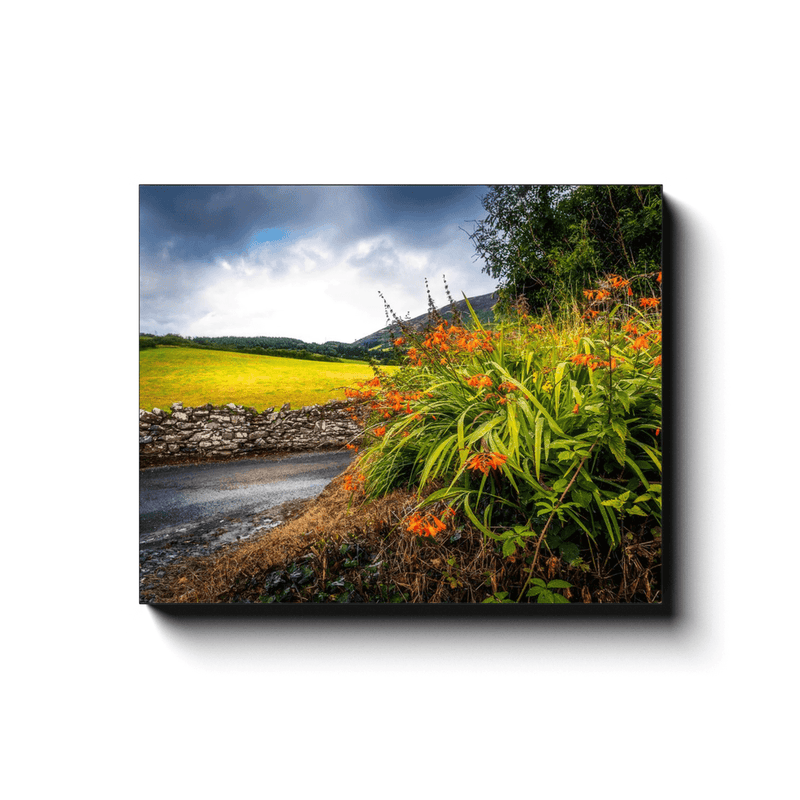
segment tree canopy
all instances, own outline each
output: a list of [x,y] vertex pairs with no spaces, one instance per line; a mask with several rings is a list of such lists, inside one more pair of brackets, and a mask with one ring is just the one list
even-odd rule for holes
[[573,300],[609,273],[627,278],[653,276],[661,269],[662,217],[662,193],[660,185],[494,185],[482,201],[488,215],[478,223],[471,237],[478,253],[485,260],[484,271],[499,280],[502,301],[507,305],[524,296],[532,310],[541,310],[553,303]]

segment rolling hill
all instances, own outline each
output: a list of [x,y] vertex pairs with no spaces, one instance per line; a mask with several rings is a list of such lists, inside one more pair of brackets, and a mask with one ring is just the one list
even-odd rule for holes
[[[354,344],[370,348],[378,346],[390,346],[393,338],[399,335],[399,328],[398,324],[392,324],[370,334],[355,341]],[[499,299],[497,291],[482,295],[468,298],[470,304],[483,325],[494,318],[492,310]],[[408,320],[404,320],[404,323],[416,329],[423,328],[428,319],[428,312]],[[464,316],[465,321],[469,319],[469,312],[465,300],[455,302],[456,309]],[[449,304],[437,310],[448,321],[452,316],[452,311]]]

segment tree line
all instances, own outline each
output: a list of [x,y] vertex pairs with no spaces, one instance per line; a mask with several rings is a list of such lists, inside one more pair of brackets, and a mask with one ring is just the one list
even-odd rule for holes
[[397,357],[395,350],[374,349],[370,350],[363,345],[331,341],[320,344],[289,337],[259,337],[236,336],[202,337],[186,337],[173,333],[162,335],[140,333],[140,350],[154,348],[158,346],[176,346],[215,350],[328,362],[339,362],[346,359],[367,361],[372,360],[381,363],[392,363]]

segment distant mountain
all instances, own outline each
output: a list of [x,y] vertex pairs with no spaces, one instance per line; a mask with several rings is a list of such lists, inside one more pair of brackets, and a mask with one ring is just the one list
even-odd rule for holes
[[[398,323],[394,323],[357,340],[353,344],[368,348],[391,345],[392,340],[401,334]],[[493,319],[492,309],[500,299],[497,291],[467,299],[483,325]],[[423,328],[428,320],[428,313],[423,314],[409,320],[403,320],[404,324],[419,330]],[[471,318],[466,303],[463,299],[455,303],[456,308],[460,312],[465,323],[470,324]],[[437,310],[445,319],[450,320],[452,316],[451,306],[448,304]]]

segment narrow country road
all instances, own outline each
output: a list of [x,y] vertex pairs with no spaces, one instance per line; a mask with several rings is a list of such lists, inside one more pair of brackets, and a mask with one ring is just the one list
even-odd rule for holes
[[344,452],[303,453],[290,456],[205,464],[156,467],[140,470],[140,600],[146,602],[146,591],[150,577],[162,573],[165,567],[183,557],[209,555],[224,545],[261,535],[284,520],[301,501],[317,496],[332,479],[345,470],[353,458],[353,453]]
[[156,467],[140,470],[140,537],[170,526],[212,518],[238,516],[260,512],[288,501],[311,498],[319,494],[329,481],[344,470],[352,460],[351,452],[298,453],[284,458],[248,460],[220,463]]

